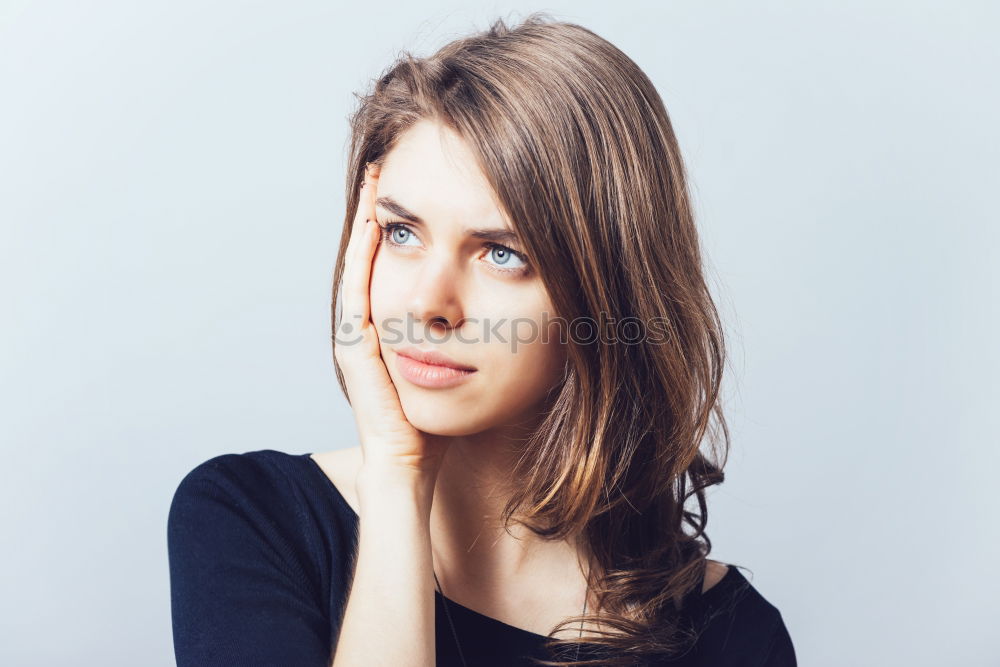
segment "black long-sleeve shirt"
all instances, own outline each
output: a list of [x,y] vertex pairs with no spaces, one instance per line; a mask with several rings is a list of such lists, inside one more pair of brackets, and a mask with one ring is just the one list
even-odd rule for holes
[[[310,455],[262,450],[217,456],[198,465],[182,479],[172,499],[168,521],[168,549],[174,646],[178,667],[201,666],[248,667],[329,667],[348,592],[353,556],[357,546],[357,514]],[[796,667],[794,648],[779,612],[731,565],[722,580],[693,600],[693,612],[712,617],[691,652],[666,664],[676,667]],[[544,648],[545,637],[510,625],[446,599],[468,666],[531,665],[525,656],[552,657]],[[461,665],[440,594],[435,592],[437,665]]]

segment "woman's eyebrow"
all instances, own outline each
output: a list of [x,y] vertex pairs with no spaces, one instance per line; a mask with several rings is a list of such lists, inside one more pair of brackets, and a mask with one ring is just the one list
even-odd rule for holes
[[407,209],[391,197],[387,196],[377,197],[376,204],[384,208],[395,215],[409,222],[420,225],[424,224],[423,220],[418,216]]
[[[519,241],[516,233],[506,228],[492,228],[490,229],[468,229],[464,231],[470,237],[501,243],[505,242],[510,243]],[[418,225],[426,225],[422,219],[390,196],[377,197],[376,204],[406,221]]]

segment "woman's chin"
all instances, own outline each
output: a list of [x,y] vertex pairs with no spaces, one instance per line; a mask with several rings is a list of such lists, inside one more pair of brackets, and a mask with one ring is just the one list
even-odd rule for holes
[[472,413],[467,406],[460,406],[443,398],[430,398],[401,400],[403,411],[407,419],[414,427],[423,432],[432,435],[453,437],[470,435],[481,432],[489,428],[489,424],[483,424],[479,416]]

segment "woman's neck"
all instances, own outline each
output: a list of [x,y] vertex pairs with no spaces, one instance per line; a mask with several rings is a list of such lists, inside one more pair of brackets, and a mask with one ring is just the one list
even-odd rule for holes
[[450,580],[452,589],[484,586],[487,581],[499,586],[511,582],[547,582],[546,589],[555,581],[577,582],[585,569],[580,566],[582,550],[578,539],[555,541],[545,540],[521,525],[512,524],[508,535],[503,529],[501,515],[507,500],[519,481],[511,477],[516,461],[521,454],[524,440],[505,433],[492,431],[471,436],[452,438],[438,473],[430,519],[435,570],[446,589]]

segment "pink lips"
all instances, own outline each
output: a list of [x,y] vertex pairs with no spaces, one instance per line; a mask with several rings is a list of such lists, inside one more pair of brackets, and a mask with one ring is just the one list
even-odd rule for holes
[[412,347],[408,347],[400,350],[396,350],[395,366],[402,376],[415,385],[427,388],[445,388],[455,386],[463,382],[469,378],[476,372],[475,368],[456,362],[445,355],[431,351],[422,351]]

